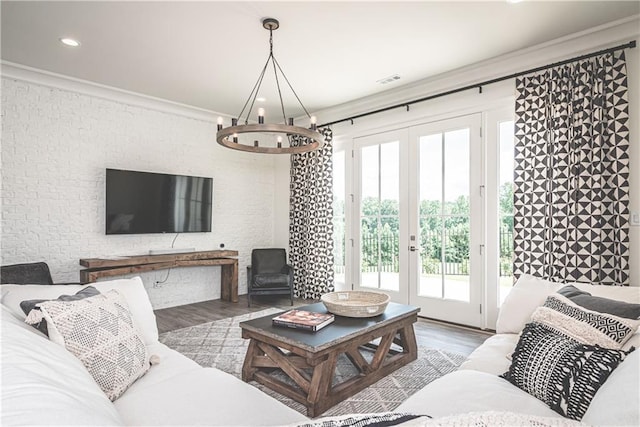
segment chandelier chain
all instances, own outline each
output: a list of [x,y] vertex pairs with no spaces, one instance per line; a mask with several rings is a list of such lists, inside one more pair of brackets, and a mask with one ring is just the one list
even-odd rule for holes
[[269,41],[270,45],[270,56],[273,57],[273,29],[271,28],[269,29],[270,35]]
[[308,117],[312,117],[302,102],[294,89],[288,79],[274,55],[273,60],[274,62],[277,66],[288,85],[290,89],[298,101],[300,105]]

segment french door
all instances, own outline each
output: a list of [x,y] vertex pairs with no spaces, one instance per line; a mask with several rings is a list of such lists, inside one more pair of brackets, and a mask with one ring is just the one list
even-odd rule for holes
[[409,303],[422,307],[421,314],[425,316],[477,327],[482,325],[481,304],[483,294],[482,241],[483,208],[482,204],[482,154],[480,134],[480,115],[476,114],[409,128],[409,232],[410,236],[409,257]]
[[394,301],[420,306],[422,316],[475,326],[481,326],[480,306],[483,286],[482,257],[480,253],[482,240],[482,216],[481,175],[482,155],[480,133],[480,115],[476,114],[402,129],[354,139],[354,183],[355,187],[353,236],[355,273],[354,288],[379,290],[390,294]]

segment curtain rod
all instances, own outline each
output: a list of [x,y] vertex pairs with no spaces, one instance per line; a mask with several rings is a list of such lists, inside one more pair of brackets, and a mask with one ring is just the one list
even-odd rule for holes
[[633,40],[627,43],[595,52],[534,68],[500,77],[461,87],[432,95],[409,101],[400,103],[386,107],[337,120],[318,125],[318,127],[325,127],[347,121],[351,121],[353,125],[353,120],[372,115],[403,107],[409,111],[410,105],[461,92],[471,89],[478,89],[482,94],[482,87],[488,85],[543,70],[578,61],[628,48],[636,48],[636,41]]

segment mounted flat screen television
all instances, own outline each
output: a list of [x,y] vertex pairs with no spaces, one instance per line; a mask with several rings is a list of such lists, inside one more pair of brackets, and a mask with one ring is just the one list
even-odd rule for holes
[[106,169],[106,234],[182,233],[187,232],[210,232],[212,223],[212,196],[213,178],[175,175],[113,169]]

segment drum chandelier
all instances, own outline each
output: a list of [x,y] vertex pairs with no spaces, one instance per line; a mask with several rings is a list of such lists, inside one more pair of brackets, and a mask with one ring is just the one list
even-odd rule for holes
[[[273,53],[273,31],[279,28],[279,21],[272,18],[265,18],[262,22],[263,27],[269,31],[270,52],[267,60],[256,82],[239,115],[231,120],[231,126],[225,128],[222,117],[218,118],[216,141],[222,146],[233,149],[248,152],[274,154],[286,154],[305,153],[321,148],[324,142],[323,136],[317,129],[316,118],[309,114],[284,73]],[[249,124],[249,117],[257,98],[266,72],[270,64],[273,71],[284,122],[276,124],[265,123],[264,108],[258,108],[258,123]],[[286,117],[282,95],[279,74],[292,92],[309,119],[309,128],[294,125],[294,119]],[[238,124],[246,110],[247,112],[242,124]],[[271,139],[270,146],[264,139]],[[243,143],[247,138],[250,143]],[[287,142],[283,145],[285,138]],[[295,143],[291,145],[294,138]],[[244,138],[239,137],[244,134]]]

